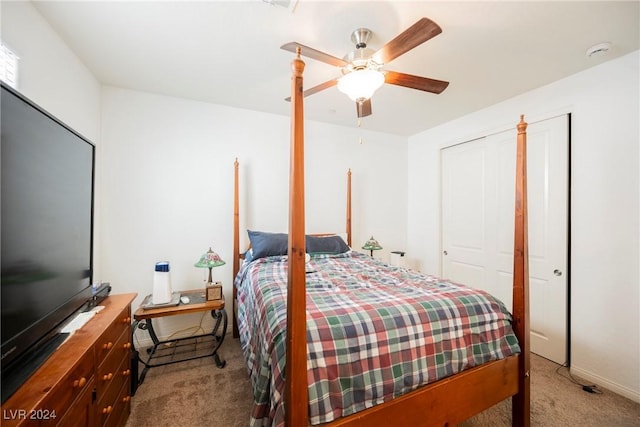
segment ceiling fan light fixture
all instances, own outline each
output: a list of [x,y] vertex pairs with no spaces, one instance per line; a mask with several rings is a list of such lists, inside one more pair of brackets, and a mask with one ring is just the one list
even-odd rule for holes
[[385,82],[384,74],[378,70],[368,69],[363,69],[361,70],[355,70],[343,76],[339,79],[337,84],[338,90],[345,94],[353,101],[358,102],[362,102],[370,98]]

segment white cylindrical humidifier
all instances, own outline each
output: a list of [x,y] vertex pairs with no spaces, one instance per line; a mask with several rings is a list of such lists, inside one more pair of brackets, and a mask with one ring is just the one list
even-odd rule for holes
[[153,286],[152,303],[155,304],[166,304],[170,302],[172,298],[172,293],[169,266],[169,262],[158,262],[155,266]]

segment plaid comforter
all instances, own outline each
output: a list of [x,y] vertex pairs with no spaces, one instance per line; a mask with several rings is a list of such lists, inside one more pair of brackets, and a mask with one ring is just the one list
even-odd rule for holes
[[[488,361],[503,358],[521,351],[511,327],[511,316],[502,303],[486,293],[406,269],[392,267],[368,256],[355,252],[337,255],[314,255],[307,265],[307,321],[309,418],[312,424],[327,422],[392,399],[427,383],[435,381]],[[284,424],[284,385],[286,330],[287,267],[286,257],[267,257],[243,264],[235,282],[238,289],[238,313],[240,338],[254,390],[254,405],[250,426],[279,426]]]

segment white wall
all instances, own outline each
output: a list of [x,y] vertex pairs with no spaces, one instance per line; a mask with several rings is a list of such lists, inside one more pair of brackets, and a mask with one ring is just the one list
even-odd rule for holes
[[100,84],[92,74],[59,37],[30,2],[18,1],[1,3],[1,37],[3,42],[19,56],[19,91],[96,144],[100,134]]
[[[232,289],[233,163],[236,156],[240,164],[241,198],[241,228],[244,242],[247,228],[285,233],[288,229],[289,118],[285,117],[110,87],[105,87],[102,96],[103,135],[102,250],[103,280],[110,281],[116,292],[138,292],[138,302],[152,290],[153,267],[156,261],[168,260],[171,264],[171,275],[174,291],[203,287],[204,271],[192,266],[211,245],[228,264],[213,270],[214,279],[223,281],[224,294],[230,302]],[[309,122],[306,126],[306,225],[309,232],[345,231],[346,175],[349,167],[353,174],[353,245],[359,248],[372,232],[388,250],[404,248],[406,231],[406,138]],[[173,320],[160,325],[163,336],[187,325]],[[387,252],[376,256],[389,257]]]
[[639,52],[618,58],[570,77],[437,127],[409,138],[408,161],[409,180],[408,195],[408,249],[415,267],[432,272],[440,272],[440,148],[516,126],[522,112],[529,123],[567,112],[572,113],[571,206],[571,363],[573,373],[640,402],[640,338],[638,332],[640,321],[640,250],[639,171],[640,167]]

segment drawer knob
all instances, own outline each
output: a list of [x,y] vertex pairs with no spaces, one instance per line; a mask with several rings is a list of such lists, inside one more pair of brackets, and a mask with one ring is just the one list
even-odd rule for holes
[[112,412],[113,408],[112,406],[107,406],[102,409],[102,414],[108,414]]
[[125,403],[129,402],[131,400],[131,396],[127,396],[129,395],[125,396],[122,398],[122,402]]
[[122,371],[122,375],[126,377],[127,376],[129,376],[131,372],[130,373],[130,369],[125,369],[127,370]]
[[123,319],[123,323],[131,323],[131,317],[126,317]]
[[76,388],[83,388],[87,381],[85,377],[81,377],[80,379],[74,381],[73,383],[73,387]]
[[131,348],[131,344],[132,343],[128,342],[124,344],[123,347],[124,350],[129,350]]
[[107,381],[112,379],[113,378],[113,374],[112,373],[108,373],[108,374],[103,375],[103,381]]
[[113,343],[111,342],[109,342],[105,344],[104,343],[103,348],[105,350],[109,350],[113,347]]

